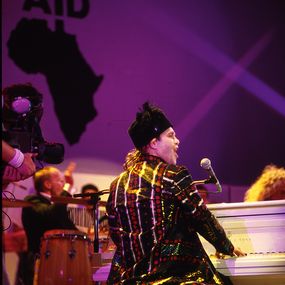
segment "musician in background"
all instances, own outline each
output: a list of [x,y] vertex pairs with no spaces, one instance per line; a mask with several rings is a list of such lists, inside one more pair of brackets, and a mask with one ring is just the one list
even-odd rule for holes
[[74,224],[69,218],[65,204],[55,204],[51,202],[51,197],[56,196],[71,196],[68,192],[63,190],[65,183],[64,175],[60,170],[54,167],[48,166],[34,173],[34,186],[36,190],[36,195],[31,195],[26,197],[25,200],[34,204],[34,206],[23,208],[22,215],[22,221],[28,240],[28,252],[25,259],[20,260],[21,265],[20,267],[23,274],[22,278],[25,285],[32,285],[33,283],[35,261],[40,252],[40,245],[41,239],[46,231],[56,229],[63,229],[78,230]]
[[[101,213],[100,211],[99,223],[99,235],[102,234],[109,236],[108,235],[108,226],[107,217],[105,213]],[[81,189],[81,193],[84,194],[95,194],[99,192],[99,188],[95,185],[93,184],[85,184]],[[92,221],[94,221],[93,216],[94,213],[93,208],[94,205],[91,202],[89,205],[85,206],[87,209],[88,214],[92,217]],[[94,225],[92,222],[92,225],[90,225],[89,233],[94,234]],[[91,196],[85,196],[87,197],[83,197],[83,199],[90,200]],[[101,210],[100,207],[98,207],[99,211]]]
[[277,167],[276,165],[271,164],[266,166],[263,170],[261,174],[248,190],[246,192],[244,197],[244,201],[247,202],[259,201],[278,200],[285,199],[285,168],[281,167]]
[[70,218],[79,229],[84,232],[88,234],[93,235],[94,233],[94,201],[92,201],[98,197],[98,196],[93,197],[92,194],[95,194],[99,192],[99,188],[96,185],[92,184],[85,184],[81,189],[81,194],[87,195],[82,197],[82,199],[86,200],[88,202],[85,206],[79,205],[69,205],[68,207],[68,211]]
[[124,165],[125,171],[118,176],[111,184],[110,193],[106,207],[108,215],[111,237],[117,248],[112,263],[108,279],[108,284],[201,284],[231,284],[231,281],[223,281],[223,277],[215,269],[201,244],[197,232],[213,244],[218,251],[231,256],[241,256],[245,254],[239,249],[234,247],[226,235],[224,230],[203,202],[196,188],[191,185],[192,179],[186,167],[176,165],[178,154],[179,141],[171,124],[162,111],[146,102],[129,128],[129,134],[136,148],[128,154]]
[[84,184],[86,185],[82,186],[81,191],[82,194],[91,193],[91,194],[93,193],[97,193],[99,192],[99,188],[96,185],[92,184]]
[[83,196],[82,198],[87,201],[89,201],[88,205],[71,207],[69,209],[69,214],[71,218],[78,227],[83,231],[90,235],[94,235],[94,205],[92,202],[92,194],[95,194],[99,192],[99,190],[97,186],[93,184],[85,184],[81,189],[81,194],[90,194],[90,196]]
[[[93,184],[84,184],[86,185],[82,186],[81,191],[82,194],[95,194],[99,192],[99,190],[97,186]],[[94,214],[92,212],[93,206],[91,203],[85,207],[88,209],[89,214],[93,215],[91,214]],[[91,196],[86,196],[84,197],[82,198],[89,201]]]
[[[105,206],[103,207],[101,203],[98,208],[99,214],[98,226],[99,233],[98,231],[99,236],[100,252],[110,252],[110,251],[114,252],[115,247],[110,237],[108,221],[108,218],[105,211]],[[87,212],[92,219],[92,224],[90,224],[88,231],[89,237],[94,240],[94,220],[93,216],[94,214],[93,205],[91,202],[89,205],[85,206],[87,208]],[[96,185],[92,184],[85,184],[81,189],[81,193],[84,194],[94,194],[99,192],[99,188]],[[90,196],[87,196],[82,198],[85,198],[83,199],[90,200]],[[101,209],[104,208],[104,210]]]

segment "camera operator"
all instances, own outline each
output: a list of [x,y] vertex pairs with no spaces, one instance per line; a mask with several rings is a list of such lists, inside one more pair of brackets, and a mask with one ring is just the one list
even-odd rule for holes
[[[32,176],[36,171],[36,166],[33,159],[37,154],[26,151],[23,153],[19,148],[11,146],[5,139],[7,137],[3,132],[4,136],[4,141],[2,138],[2,164],[1,169],[2,187],[3,191],[10,183],[26,179]],[[21,86],[19,85],[13,85],[10,87],[6,87],[2,92],[2,131],[5,132],[6,128],[10,128],[10,122],[12,118],[12,112],[8,111],[11,108],[13,108],[13,102],[15,97],[13,93],[15,86]],[[3,284],[8,285],[9,283],[5,267],[3,256],[2,261],[2,268]],[[17,98],[21,96],[18,92],[17,94]],[[15,108],[19,108],[20,107],[14,104]]]
[[[26,84],[15,84],[5,88],[2,91],[2,129],[3,133],[2,142],[2,164],[1,168],[2,184],[4,190],[10,182],[14,182],[25,179],[33,175],[37,169],[43,167],[42,162],[51,163],[62,163],[64,155],[64,148],[62,144],[54,143],[49,143],[44,140],[39,123],[43,113],[42,101],[43,97],[30,83]],[[3,284],[9,284],[4,263],[3,264]]]

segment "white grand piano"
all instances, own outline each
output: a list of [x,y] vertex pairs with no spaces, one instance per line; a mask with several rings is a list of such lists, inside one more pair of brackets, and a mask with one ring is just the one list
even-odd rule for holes
[[[246,203],[232,203],[210,204],[207,206],[217,218],[225,230],[228,236],[235,246],[240,247],[243,251],[247,253],[247,256],[234,258],[228,256],[224,259],[219,259],[215,258],[215,248],[200,236],[201,240],[215,267],[222,273],[230,277],[234,285],[253,285],[251,284],[266,285],[270,284],[279,285],[285,285],[285,200],[279,200],[277,201],[266,201]],[[93,281],[105,281],[110,269],[110,260],[105,259],[103,253],[102,258],[102,266],[94,268]]]
[[215,267],[222,273],[230,277],[234,285],[268,284],[281,285],[285,285],[285,200],[278,200],[274,201],[259,201],[261,202],[209,204],[208,207],[211,211],[216,216],[234,245],[241,248],[248,256],[238,258],[230,257],[223,259],[218,259],[214,257],[215,253],[215,248],[200,236],[201,240]]

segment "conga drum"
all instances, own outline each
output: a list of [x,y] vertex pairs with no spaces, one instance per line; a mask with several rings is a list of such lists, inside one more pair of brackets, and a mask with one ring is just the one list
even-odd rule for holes
[[37,284],[40,285],[92,285],[92,275],[90,257],[91,259],[91,241],[84,233],[73,230],[51,230],[44,233],[41,241],[40,258],[38,268],[38,272],[35,272],[35,277],[38,281]]

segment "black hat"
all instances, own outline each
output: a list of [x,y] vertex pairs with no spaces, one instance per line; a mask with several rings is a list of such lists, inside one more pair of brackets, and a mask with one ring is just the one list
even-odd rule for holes
[[159,108],[152,106],[147,102],[145,102],[142,109],[136,114],[136,118],[134,122],[133,122],[128,130],[128,132],[136,148],[140,149],[142,147],[147,145],[152,139],[157,137],[163,132],[170,127],[172,127],[172,125],[166,117],[165,115]]

